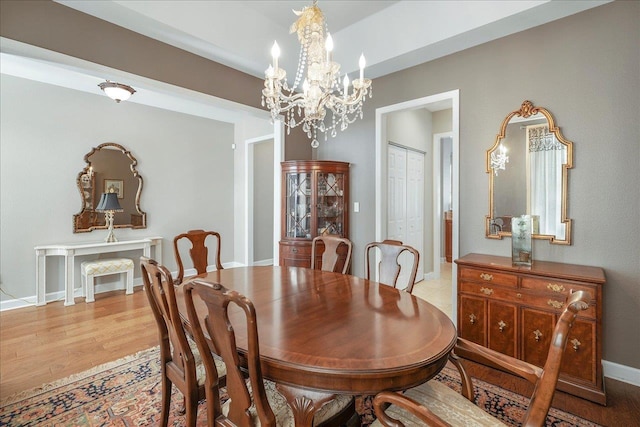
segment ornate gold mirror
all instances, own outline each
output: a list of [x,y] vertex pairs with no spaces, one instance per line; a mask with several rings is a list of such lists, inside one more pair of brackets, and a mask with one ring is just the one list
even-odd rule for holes
[[78,233],[107,228],[104,211],[99,213],[96,209],[103,193],[115,192],[122,211],[114,212],[114,228],[146,228],[146,214],[140,208],[140,197],[143,185],[143,181],[136,169],[137,161],[127,149],[117,143],[103,143],[91,150],[84,158],[87,165],[77,176],[77,185],[81,195],[81,211],[74,215],[73,222],[74,232]]
[[490,177],[489,199],[489,213],[486,217],[486,237],[500,239],[511,236],[511,218],[524,214],[533,215],[533,238],[546,239],[555,244],[571,245],[571,219],[567,218],[567,205],[568,171],[573,165],[573,143],[563,137],[550,112],[544,108],[535,106],[529,101],[524,101],[520,109],[512,112],[505,118],[493,146],[486,152],[486,170]]

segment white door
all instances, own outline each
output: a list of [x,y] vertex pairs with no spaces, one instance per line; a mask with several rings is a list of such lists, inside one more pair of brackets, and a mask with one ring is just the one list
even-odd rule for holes
[[[425,157],[423,153],[412,151],[408,151],[407,160],[407,191],[406,195],[407,201],[406,215],[407,227],[404,243],[416,249],[421,255],[416,278],[419,282],[424,276],[424,264],[423,260],[424,248],[424,177],[424,165]],[[408,262],[413,262],[410,258]]]
[[389,144],[388,149],[388,199],[389,199],[387,216],[388,220],[387,235],[387,239],[400,240],[404,242],[406,232],[406,174],[407,150]]
[[[387,239],[399,240],[415,248],[419,253],[423,255],[424,235],[424,154],[392,145],[388,145],[388,186]],[[397,282],[397,288],[404,289],[408,284],[408,276],[413,262],[412,255],[404,253],[400,258],[401,272]],[[421,259],[416,278],[421,281],[424,275],[423,263]]]

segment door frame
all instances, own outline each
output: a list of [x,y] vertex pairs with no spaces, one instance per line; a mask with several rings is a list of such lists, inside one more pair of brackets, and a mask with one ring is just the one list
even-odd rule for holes
[[433,177],[434,181],[433,204],[433,235],[438,237],[438,239],[434,238],[433,245],[433,256],[434,270],[432,279],[440,279],[440,265],[442,261],[443,223],[442,188],[443,184],[442,175],[442,139],[448,137],[453,139],[453,132],[445,132],[433,134]]
[[253,183],[254,175],[254,145],[273,138],[274,150],[273,166],[274,170],[273,192],[274,212],[273,237],[273,265],[279,265],[279,250],[278,243],[280,238],[281,230],[280,212],[281,210],[281,191],[280,187],[281,173],[281,163],[284,159],[284,141],[283,122],[279,120],[275,120],[273,126],[274,131],[273,133],[245,140],[245,144],[246,148],[244,156],[245,182],[245,217],[244,226],[246,241],[244,257],[245,261],[245,265],[253,265],[254,261],[254,241],[253,237],[254,205],[253,207],[254,193]]
[[[386,214],[387,198],[386,181],[386,158],[387,144],[386,115],[390,113],[427,107],[432,104],[444,102],[450,103],[452,112],[452,150],[453,154],[452,167],[452,208],[453,212],[452,237],[452,255],[454,260],[459,257],[459,131],[459,89],[454,90],[377,108],[375,120],[375,149],[376,155],[375,172],[375,234],[377,242],[384,239],[387,218]],[[452,269],[452,317],[457,319],[457,265],[453,262]]]

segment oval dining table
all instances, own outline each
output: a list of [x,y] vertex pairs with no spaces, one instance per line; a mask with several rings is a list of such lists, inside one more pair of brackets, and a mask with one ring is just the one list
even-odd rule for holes
[[[355,276],[298,267],[256,266],[225,269],[190,277],[186,282],[195,278],[221,284],[242,294],[253,302],[256,312],[263,376],[277,383],[292,409],[298,426],[313,418],[307,414],[310,403],[316,409],[336,394],[363,395],[374,395],[383,390],[404,390],[428,381],[445,366],[456,339],[456,329],[446,314],[427,302],[404,291]],[[181,284],[176,293],[178,307],[186,327],[190,329]],[[236,327],[236,344],[240,354],[247,354],[246,330]],[[206,309],[203,302],[196,297],[194,303],[200,318],[204,318]],[[231,310],[230,320],[242,321],[244,314]]]

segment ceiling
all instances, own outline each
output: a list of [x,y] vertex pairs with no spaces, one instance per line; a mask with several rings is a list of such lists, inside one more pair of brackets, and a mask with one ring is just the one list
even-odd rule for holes
[[[606,3],[611,0],[536,0],[461,1],[455,0],[346,1],[336,0],[319,0],[318,5],[323,11],[335,45],[333,56],[344,72],[357,73],[359,56],[363,52],[367,59],[366,78],[375,78],[425,62]],[[275,39],[281,48],[280,66],[288,71],[289,78],[295,74],[299,51],[298,39],[288,31],[296,17],[292,10],[301,10],[312,1],[114,0],[53,0],[59,3],[185,50],[261,78],[271,61],[270,50]],[[124,82],[136,88],[136,95],[127,101],[234,123],[247,116],[264,117],[264,111],[78,59],[0,37],[0,73],[104,96],[97,85],[106,79]],[[448,107],[444,105],[433,105],[433,111]]]
[[[473,1],[441,0],[359,1],[319,0],[318,5],[325,14],[327,25],[334,40],[334,60],[342,65],[342,72],[357,72],[359,55],[363,52],[367,60],[366,77],[375,78],[431,60],[600,5],[609,1],[565,0],[511,0]],[[292,10],[300,10],[311,4],[311,0],[303,1],[124,0],[54,0],[59,3],[261,78],[270,62],[270,49],[275,39],[281,47],[280,65],[292,76],[298,63],[299,47],[296,36],[289,33],[289,28],[296,18]]]

